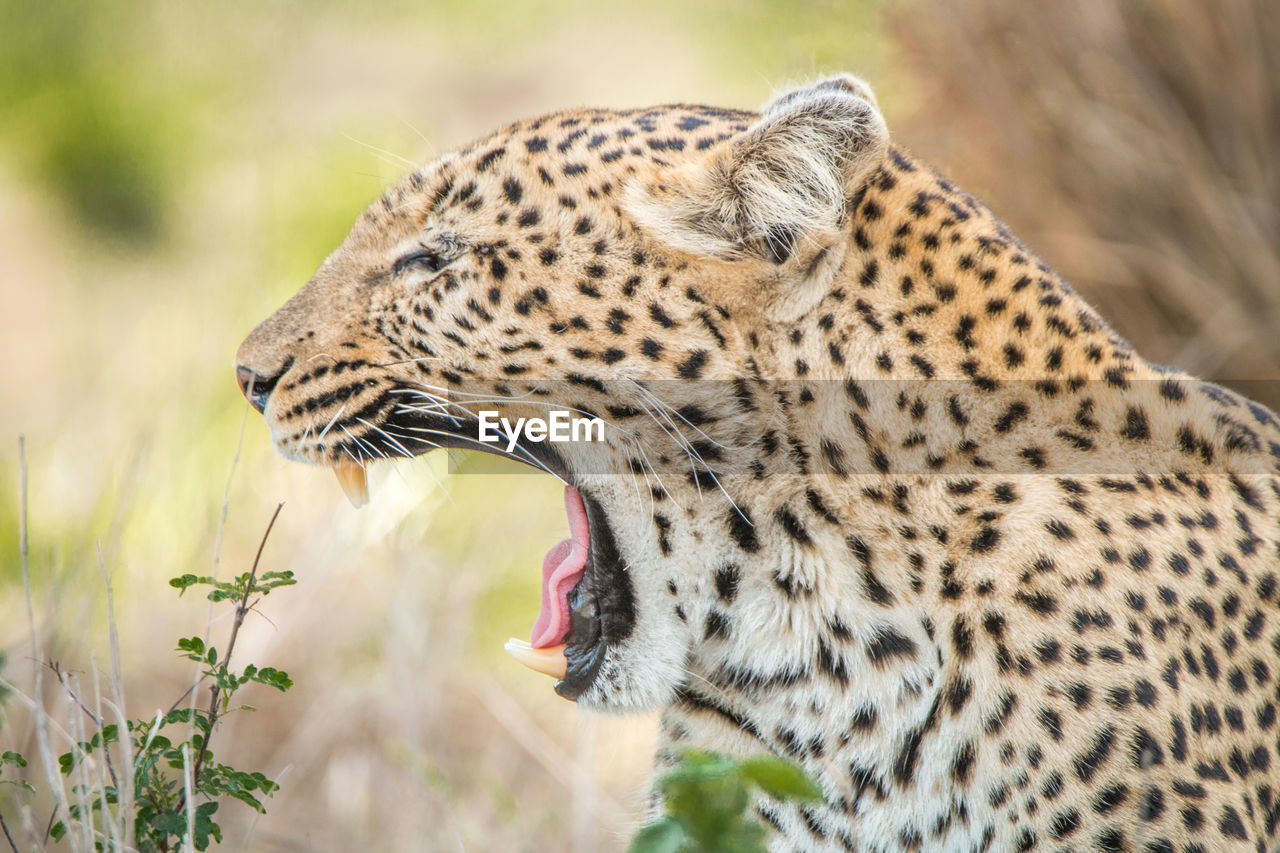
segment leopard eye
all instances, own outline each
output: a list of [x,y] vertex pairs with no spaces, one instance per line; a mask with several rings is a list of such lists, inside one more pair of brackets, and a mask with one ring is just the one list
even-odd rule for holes
[[396,260],[393,266],[394,275],[400,275],[411,269],[421,269],[431,272],[437,272],[449,264],[452,259],[437,252],[424,249],[419,249],[408,253]]

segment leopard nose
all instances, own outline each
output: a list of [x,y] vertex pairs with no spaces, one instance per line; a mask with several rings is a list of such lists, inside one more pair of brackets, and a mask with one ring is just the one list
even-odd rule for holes
[[270,395],[281,375],[264,376],[243,365],[237,365],[236,370],[237,381],[240,388],[251,405],[260,413],[264,412]]

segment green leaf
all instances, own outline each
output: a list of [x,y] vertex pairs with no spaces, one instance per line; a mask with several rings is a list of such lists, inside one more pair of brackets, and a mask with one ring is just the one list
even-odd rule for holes
[[224,692],[224,701],[229,698],[231,692],[241,685],[237,676],[230,672],[223,666],[219,666],[212,670],[206,671],[206,675],[214,678],[216,686]]
[[20,768],[24,768],[28,766],[27,760],[19,753],[11,751],[6,751],[0,754],[0,765],[9,764]]
[[250,793],[242,790],[227,791],[230,796],[250,806],[260,813],[265,813],[265,809],[259,800]]
[[183,657],[193,660],[204,662],[205,658],[205,642],[199,637],[179,638],[175,651],[181,652]]
[[151,821],[151,827],[166,836],[174,836],[180,838],[185,834],[187,824],[185,816],[173,810],[167,810],[154,817]]
[[198,583],[200,579],[195,574],[184,574],[184,575],[170,579],[169,585],[179,590],[181,595],[190,587]]
[[665,791],[680,784],[707,782],[723,778],[735,772],[734,766],[726,762],[713,764],[687,765],[679,767],[662,775],[658,781],[658,787]]
[[66,834],[67,830],[65,825],[62,821],[58,821],[50,827],[50,836],[56,841],[60,841]]
[[629,853],[679,853],[684,845],[685,835],[680,823],[671,817],[667,817],[644,827],[635,835],[628,849]]
[[218,810],[219,804],[216,800],[202,804],[196,808],[195,813],[193,843],[197,850],[204,850],[208,848],[211,836],[216,842],[221,842],[222,838],[220,826],[210,818]]
[[822,791],[814,781],[798,766],[774,756],[755,756],[742,760],[738,765],[742,773],[766,793],[780,800],[787,801],[814,802],[822,799]]
[[685,748],[680,752],[682,764],[699,766],[706,765],[716,765],[723,766],[730,763],[725,757],[716,753],[696,748]]
[[743,776],[734,768],[733,772],[720,778],[683,782],[669,787],[665,793],[670,814],[680,821],[688,833],[705,846],[714,847],[716,839],[724,835],[733,824],[738,821],[750,804],[750,794]]
[[761,823],[753,818],[741,816],[728,829],[710,839],[709,846],[704,845],[704,849],[714,850],[718,853],[766,853],[766,833]]
[[287,691],[294,683],[286,672],[270,667],[265,667],[250,674],[248,668],[245,675],[250,675],[253,681],[274,687],[282,692]]

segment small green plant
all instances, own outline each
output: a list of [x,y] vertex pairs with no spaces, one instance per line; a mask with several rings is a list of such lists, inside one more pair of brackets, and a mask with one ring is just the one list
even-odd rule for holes
[[801,768],[776,756],[764,755],[737,760],[700,750],[687,750],[682,753],[682,765],[658,778],[657,787],[664,797],[666,815],[643,828],[632,840],[629,853],[764,853],[766,835],[764,827],[749,810],[756,789],[781,802],[814,802],[822,799],[820,788]]
[[[6,767],[10,767],[20,772],[27,767],[27,761],[21,754],[11,751],[0,752],[0,791],[4,791],[6,786],[22,790],[29,794],[34,793],[34,788],[23,779],[4,779]],[[0,813],[0,832],[11,848],[16,851],[18,849],[8,826]]]
[[[253,681],[285,692],[294,684],[285,671],[249,664],[238,670],[230,665],[244,617],[271,591],[297,583],[291,571],[257,573],[263,547],[280,510],[278,506],[259,547],[252,569],[228,581],[187,573],[168,582],[181,593],[193,587],[209,587],[206,596],[212,602],[232,602],[235,614],[224,652],[198,635],[177,640],[178,657],[201,664],[200,679],[166,711],[157,711],[154,717],[110,723],[81,700],[76,679],[54,664],[48,664],[72,703],[90,719],[92,735],[58,758],[58,768],[70,781],[69,796],[54,796],[63,803],[46,831],[53,841],[87,839],[96,851],[131,849],[144,853],[165,853],[192,848],[201,852],[223,839],[215,816],[223,800],[235,799],[263,813],[262,799],[278,790],[279,785],[262,773],[241,771],[217,760],[210,745],[221,717],[232,711],[253,711],[251,706],[232,702],[240,689]],[[14,785],[34,794],[31,784],[2,778],[7,767],[22,771],[27,759],[13,751],[0,755],[0,785]],[[192,693],[203,684],[209,685],[208,706],[198,707]],[[0,818],[4,838],[16,852],[18,847]],[[87,843],[72,843],[73,849],[85,848]]]

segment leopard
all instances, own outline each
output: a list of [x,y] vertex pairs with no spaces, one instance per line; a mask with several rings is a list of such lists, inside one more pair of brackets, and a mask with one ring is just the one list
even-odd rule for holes
[[[984,205],[893,141],[870,86],[845,73],[785,89],[758,111],[680,104],[634,109],[576,108],[510,124],[412,171],[367,208],[309,282],[245,338],[235,357],[236,380],[285,458],[334,469],[359,498],[368,466],[448,447],[497,453],[563,480],[571,533],[544,561],[543,609],[530,641],[512,652],[552,675],[556,693],[594,712],[660,714],[655,773],[676,766],[689,748],[736,756],[773,754],[801,766],[823,793],[809,804],[758,794],[750,805],[773,851],[1140,851],[1150,853],[1280,850],[1280,422],[1268,408],[1226,388],[1147,360]],[[483,408],[515,420],[561,409],[605,422],[600,441],[484,443],[477,424]]]

